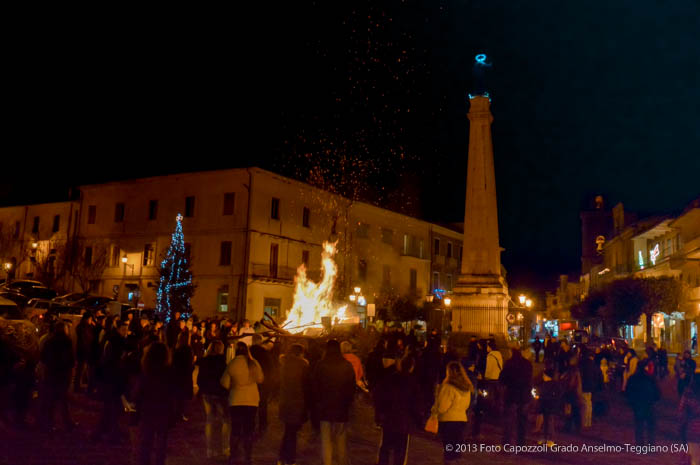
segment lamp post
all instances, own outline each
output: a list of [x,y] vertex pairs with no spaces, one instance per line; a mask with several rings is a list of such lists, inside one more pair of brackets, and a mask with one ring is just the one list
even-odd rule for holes
[[127,266],[131,267],[132,275],[133,277],[134,269],[135,264],[128,264],[128,260],[127,256],[123,256],[121,260],[124,265],[124,274],[126,274],[126,268]]
[[[520,311],[518,312],[517,319],[519,323],[521,333],[520,338],[523,345],[527,344],[526,330],[524,322],[525,321],[529,322],[528,323],[527,333],[531,329],[529,328],[530,324],[529,312],[533,305],[533,301],[525,295],[521,294],[518,298],[520,305],[521,306],[517,307]],[[528,315],[528,318],[525,318],[524,312]]]
[[4,265],[5,272],[7,273],[6,283],[4,284],[8,284],[10,283],[10,279],[12,267],[12,263],[10,262],[5,262]]
[[444,307],[442,310],[442,314],[441,329],[444,328],[444,322],[446,315],[446,313],[451,304],[451,298],[447,297],[446,297],[444,298],[443,299]]

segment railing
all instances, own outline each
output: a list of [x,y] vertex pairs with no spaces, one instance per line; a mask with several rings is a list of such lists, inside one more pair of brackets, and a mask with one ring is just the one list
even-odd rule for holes
[[[251,274],[253,278],[286,281],[293,281],[297,273],[297,268],[277,265],[276,270],[271,268],[269,264],[257,264],[253,263],[251,266]],[[316,281],[320,280],[321,271],[317,269],[311,270],[307,269],[306,274],[307,278]]]
[[420,249],[421,248],[415,247],[409,247],[409,248],[401,250],[401,256],[407,256],[422,259],[424,259],[425,252]]

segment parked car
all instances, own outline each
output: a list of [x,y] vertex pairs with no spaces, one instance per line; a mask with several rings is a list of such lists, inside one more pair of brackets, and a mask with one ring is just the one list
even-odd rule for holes
[[33,280],[28,280],[13,280],[8,283],[2,284],[2,290],[17,292],[24,294],[24,290],[31,287],[38,286],[43,287],[43,283]]
[[5,290],[6,291],[0,291],[0,297],[14,302],[22,309],[28,302],[29,298],[19,293]]
[[30,299],[37,298],[46,300],[50,300],[57,296],[57,292],[48,288],[44,286],[33,286],[31,287],[26,287],[21,293]]
[[100,310],[104,310],[109,302],[114,301],[114,299],[107,297],[93,296],[89,296],[82,299],[76,301],[69,305],[72,307],[81,308],[87,310],[93,311]]
[[73,303],[88,296],[87,294],[83,293],[69,293],[61,296],[54,297],[52,300],[54,303],[68,305]]
[[12,320],[19,320],[24,319],[24,315],[20,307],[16,303],[11,300],[0,297],[0,317],[5,319]]
[[52,301],[44,299],[40,299],[34,298],[35,299],[30,299],[25,307],[25,318],[35,323],[38,319],[42,319],[52,306]]

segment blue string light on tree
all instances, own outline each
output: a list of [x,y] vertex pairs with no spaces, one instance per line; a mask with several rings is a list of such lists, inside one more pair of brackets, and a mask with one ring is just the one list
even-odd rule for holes
[[192,279],[192,275],[186,255],[182,222],[183,216],[179,213],[176,218],[176,226],[171,238],[171,243],[160,266],[160,280],[156,298],[156,312],[161,320],[169,322],[176,311],[187,315],[190,311],[190,301],[195,289]]

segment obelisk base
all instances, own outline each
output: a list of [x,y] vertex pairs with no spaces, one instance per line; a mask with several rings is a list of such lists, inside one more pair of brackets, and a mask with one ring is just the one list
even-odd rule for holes
[[495,275],[460,275],[451,295],[452,321],[453,331],[475,334],[481,337],[488,337],[492,335],[498,338],[507,338],[507,316],[509,299],[507,285],[501,276]]

